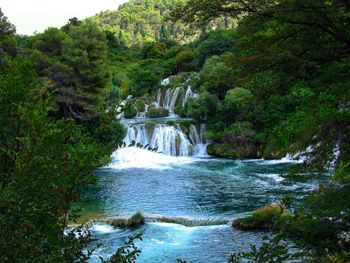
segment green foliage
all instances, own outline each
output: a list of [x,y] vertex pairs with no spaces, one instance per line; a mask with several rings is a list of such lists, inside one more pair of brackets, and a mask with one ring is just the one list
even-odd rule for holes
[[231,122],[243,120],[245,118],[251,107],[251,103],[253,99],[253,97],[250,91],[246,89],[238,87],[228,91],[222,104],[222,115],[226,122],[233,121]]
[[207,138],[216,140],[219,143],[213,143],[208,146],[208,153],[211,155],[221,157],[237,158],[241,159],[246,158],[256,158],[257,151],[256,144],[254,140],[255,132],[252,128],[252,124],[248,122],[235,122],[231,127],[224,129],[218,125],[218,131],[211,131],[206,134]]
[[232,73],[232,69],[227,65],[225,61],[224,56],[214,56],[208,59],[207,59],[205,64],[204,64],[203,68],[200,72],[200,77],[202,84],[202,89],[216,95],[222,100],[225,96],[226,92],[234,87],[234,84],[231,77]]
[[132,81],[132,85],[131,88],[130,93],[135,96],[142,96],[146,94],[151,94],[152,92],[158,85],[163,78],[170,75],[173,69],[172,63],[156,60],[146,60],[141,62],[133,71],[129,73],[129,77]]
[[4,59],[6,55],[15,56],[17,53],[17,43],[15,37],[15,26],[10,23],[7,18],[0,9],[0,64],[2,64]]
[[305,257],[299,253],[292,254],[291,250],[288,246],[285,241],[285,237],[279,234],[277,235],[264,236],[262,239],[264,241],[260,247],[255,246],[257,245],[251,245],[250,252],[240,252],[231,254],[229,259],[229,263],[233,263],[244,262],[243,260],[249,260],[249,262],[273,262],[280,263],[285,262],[289,260],[301,260]]
[[[223,100],[226,92],[236,86],[250,90],[253,97],[247,114],[240,114],[240,121],[250,121],[257,132],[256,139],[262,149],[267,148],[265,156],[278,157],[283,153],[304,149],[310,144],[317,145],[312,153],[313,166],[318,169],[328,166],[329,159],[336,143],[342,149],[339,160],[347,161],[350,157],[348,153],[349,116],[348,105],[350,98],[346,88],[349,84],[348,68],[350,64],[348,55],[350,35],[348,24],[349,10],[348,5],[343,1],[326,2],[321,0],[298,3],[294,1],[274,2],[256,2],[195,0],[176,7],[172,13],[174,20],[189,23],[199,28],[207,25],[208,21],[219,18],[225,15],[230,15],[237,19],[237,27],[234,33],[234,48],[226,50],[233,53],[228,56],[212,57],[207,60],[201,73],[202,89],[217,95]],[[235,121],[233,117],[220,117],[221,113],[225,113],[224,107],[221,112],[208,122],[216,122],[228,127]],[[216,42],[220,47],[220,40],[210,41],[210,36],[197,49],[212,50],[204,46],[214,47]]]
[[103,152],[104,156],[109,158],[110,154],[116,149],[117,149],[120,144],[125,136],[126,131],[123,125],[115,118],[116,114],[115,110],[110,109],[110,111],[100,110],[95,118],[91,120],[83,122],[82,124],[87,130],[95,139],[97,141],[103,145]]
[[55,28],[50,28],[43,33],[35,36],[30,40],[34,49],[33,56],[37,64],[41,76],[45,77],[48,90],[55,93],[54,101],[54,105],[58,115],[67,118],[71,117],[77,120],[88,120],[94,118],[96,113],[103,102],[103,97],[105,89],[110,80],[107,65],[107,44],[105,34],[101,31],[92,23],[71,23],[67,28],[66,32]]
[[349,184],[339,184],[335,183],[326,186],[322,186],[316,191],[310,195],[296,213],[296,217],[290,231],[293,232],[308,244],[313,244],[319,251],[319,253],[324,253],[324,248],[331,252],[349,251],[350,245],[348,238],[348,234],[350,230],[348,223],[350,218],[349,211],[349,206],[350,202],[348,193],[350,189]]
[[177,106],[174,108],[174,112],[175,114],[180,116],[181,117],[186,117],[186,112],[184,108],[185,107],[180,106]]
[[127,119],[136,117],[136,116],[138,112],[137,108],[135,106],[131,106],[127,108],[124,112],[124,117],[127,118]]
[[145,110],[145,101],[142,99],[138,99],[135,104],[135,106],[138,112],[144,112]]
[[0,88],[1,114],[0,118],[2,127],[1,134],[0,198],[1,202],[0,225],[2,229],[0,237],[1,262],[12,262],[35,255],[36,260],[43,262],[61,261],[68,258],[74,260],[85,259],[82,248],[86,243],[85,239],[72,239],[70,235],[64,235],[64,230],[69,219],[70,207],[72,203],[80,200],[85,191],[95,180],[92,170],[98,166],[102,151],[102,147],[81,127],[76,124],[71,120],[56,120],[49,117],[50,110],[49,103],[38,95],[37,88],[38,82],[35,73],[29,63],[20,58],[7,62],[6,68],[1,69]]
[[[88,19],[97,23],[104,31],[108,31],[113,37],[113,46],[120,48],[131,48],[140,49],[147,43],[167,39],[173,39],[182,40],[187,34],[188,29],[183,23],[176,23],[174,24],[163,19],[174,6],[178,3],[185,2],[181,0],[172,1],[168,0],[142,0],[133,0],[123,4],[115,11],[105,11],[100,13],[95,16]],[[157,54],[160,51],[154,50]]]
[[[66,230],[69,221],[75,221],[79,214],[72,204],[79,202],[86,191],[97,180],[92,171],[106,162],[101,161],[114,150],[124,136],[124,129],[116,119],[114,110],[105,111],[102,102],[105,88],[109,78],[104,55],[104,35],[91,24],[82,24],[73,19],[69,25],[62,30],[52,28],[30,38],[19,38],[21,47],[13,46],[22,52],[15,55],[7,49],[2,49],[6,54],[1,58],[0,69],[0,162],[0,251],[0,262],[20,262],[24,261],[45,262],[87,262],[93,250],[85,250],[90,240],[90,234],[81,228],[72,231]],[[2,32],[0,46],[5,45],[9,47],[7,40],[14,32],[14,27],[10,25],[1,13],[0,28]],[[65,114],[56,114],[63,107],[73,104],[84,109],[84,114],[74,115],[71,107]],[[76,120],[67,118],[73,114]]]
[[215,30],[217,31],[212,31],[206,34],[205,38],[202,40],[198,46],[199,57],[199,61],[200,65],[203,65],[206,59],[211,57],[215,55],[221,55],[224,53],[228,52],[233,51],[235,38],[235,35],[233,30]]
[[200,122],[208,120],[211,116],[214,116],[218,108],[218,99],[216,95],[213,95],[207,92],[203,92],[196,98],[190,98],[187,103],[186,102],[185,109],[186,113],[192,117]]
[[197,62],[198,56],[198,52],[194,50],[187,48],[178,53],[175,58],[175,63],[177,72],[181,72],[182,71],[186,72],[193,71],[197,70],[198,66],[198,60]]
[[233,222],[233,226],[242,229],[249,229],[247,230],[256,229],[279,229],[286,225],[287,221],[291,219],[291,214],[280,205],[270,205],[258,209],[252,212],[252,215],[241,219],[237,219]]
[[149,44],[144,47],[142,51],[142,55],[144,59],[155,58],[160,58],[164,56],[167,51],[167,47],[166,43],[162,42],[159,42],[155,43]]
[[150,107],[148,108],[147,117],[151,118],[155,118],[166,117],[169,115],[169,111],[167,109],[163,108]]
[[138,256],[140,255],[141,251],[135,244],[135,240],[142,240],[141,234],[137,234],[139,235],[129,237],[128,241],[125,242],[123,246],[119,247],[116,252],[110,259],[106,260],[102,258],[100,258],[102,263],[135,263]]
[[147,121],[145,124],[145,129],[147,130],[148,134],[153,134],[154,128],[155,130],[156,123],[152,121]]

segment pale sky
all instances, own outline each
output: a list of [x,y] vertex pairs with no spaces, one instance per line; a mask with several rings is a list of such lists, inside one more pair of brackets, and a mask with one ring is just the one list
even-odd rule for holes
[[48,27],[60,27],[67,23],[68,19],[74,17],[81,19],[91,16],[105,10],[116,10],[121,3],[127,2],[127,0],[0,0],[0,7],[5,15],[7,16],[11,23],[15,25],[18,34],[26,34],[31,35],[34,31],[43,32]]

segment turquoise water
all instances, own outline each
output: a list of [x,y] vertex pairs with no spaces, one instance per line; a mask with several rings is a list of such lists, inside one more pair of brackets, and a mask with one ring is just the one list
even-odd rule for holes
[[[138,211],[142,212],[147,218],[145,225],[132,230],[116,229],[104,223],[97,223],[91,228],[94,240],[92,247],[98,243],[104,243],[93,255],[92,262],[99,262],[98,256],[109,257],[127,238],[131,233],[142,233],[143,241],[136,244],[143,250],[137,262],[175,262],[177,258],[185,259],[189,262],[227,262],[229,252],[248,249],[250,244],[258,244],[262,235],[267,234],[261,231],[245,232],[239,232],[231,227],[230,223],[234,218],[248,214],[253,210],[262,206],[276,202],[284,195],[288,193],[293,193],[296,203],[300,201],[306,193],[317,187],[317,180],[301,180],[286,176],[292,165],[288,160],[276,161],[253,160],[239,161],[210,158],[180,157],[166,157],[162,154],[146,152],[140,149],[124,149],[123,155],[129,158],[120,158],[109,167],[98,169],[99,184],[90,192],[91,206],[107,217],[128,217]],[[156,220],[160,217],[175,218],[179,221],[186,222],[185,225],[179,224],[161,223]]]

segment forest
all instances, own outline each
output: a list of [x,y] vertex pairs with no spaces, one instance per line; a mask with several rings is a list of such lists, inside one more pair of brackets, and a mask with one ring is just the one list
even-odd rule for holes
[[[197,127],[205,123],[205,139],[208,143],[206,152],[214,158],[234,160],[279,160],[289,154],[304,159],[291,167],[288,177],[306,181],[310,178],[320,178],[319,185],[306,193],[301,201],[293,191],[274,204],[268,204],[233,220],[232,227],[245,231],[268,229],[272,234],[264,238],[261,244],[242,251],[233,251],[227,258],[228,262],[325,262],[350,262],[350,3],[346,0],[306,0],[302,1],[238,0],[131,0],[114,11],[104,11],[84,20],[72,18],[62,28],[51,28],[31,36],[17,34],[14,26],[0,10],[0,241],[0,262],[91,262],[91,256],[98,247],[91,248],[92,234],[82,225],[73,229],[69,227],[72,222],[79,222],[81,211],[79,204],[85,200],[90,189],[98,184],[99,178],[95,171],[109,164],[116,149],[125,147],[125,137],[128,133],[121,119],[115,117],[122,114],[124,119],[133,119],[144,112],[150,120],[145,124],[147,129],[155,129],[155,120],[173,113],[186,121],[168,120],[167,125],[190,131],[190,123]],[[110,259],[102,258],[97,262],[138,262],[137,258],[143,253],[134,243],[140,236],[132,236],[124,245],[114,248],[115,253]],[[170,91],[175,98],[169,109],[165,101]],[[299,251],[289,250],[287,244],[292,239]],[[195,95],[187,97],[186,86]],[[185,262],[187,255],[183,255],[177,262]],[[152,105],[158,96],[160,104]]]

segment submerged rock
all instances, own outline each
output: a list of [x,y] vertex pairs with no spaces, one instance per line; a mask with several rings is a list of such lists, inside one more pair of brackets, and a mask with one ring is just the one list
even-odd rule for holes
[[279,229],[283,228],[286,224],[287,220],[292,216],[288,210],[283,210],[281,206],[274,204],[275,205],[270,205],[257,209],[253,211],[251,216],[249,216],[242,218],[235,219],[232,224],[233,227],[244,230],[267,229]]
[[128,219],[113,219],[108,222],[110,224],[114,227],[123,228],[136,227],[145,224],[145,217],[139,212],[137,212]]

